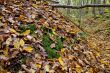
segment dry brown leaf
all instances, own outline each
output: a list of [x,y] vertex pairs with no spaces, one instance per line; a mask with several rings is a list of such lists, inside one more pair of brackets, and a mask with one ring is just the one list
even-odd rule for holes
[[50,45],[51,48],[55,48],[56,44],[55,46],[55,43],[54,43]]

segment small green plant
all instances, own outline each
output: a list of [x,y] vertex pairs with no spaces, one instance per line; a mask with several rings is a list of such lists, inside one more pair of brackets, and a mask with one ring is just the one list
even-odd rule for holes
[[56,43],[57,41],[55,49],[59,51],[60,50],[62,49],[60,48],[63,48],[62,40],[58,37],[56,37]]
[[18,32],[22,33],[27,30],[30,30],[30,33],[33,34],[35,32],[36,28],[37,27],[33,24],[28,24],[27,26],[23,25],[20,25],[19,28],[20,31]]
[[42,26],[43,32],[47,34],[48,33],[52,34],[52,30],[51,29],[44,26]]
[[48,55],[48,58],[52,59],[53,58],[59,58],[61,56],[56,52],[59,50],[63,47],[61,39],[57,37],[56,40],[57,43],[56,44],[55,48],[52,49],[50,46],[53,42],[50,38],[48,34],[47,34],[43,36],[43,41],[42,39],[43,46],[46,51]]
[[30,32],[31,34],[35,32],[36,28],[37,27],[33,24],[29,24],[31,25],[28,25],[28,29],[30,29]]
[[23,25],[21,25],[17,28],[19,28],[19,32],[21,33],[25,31],[26,31],[26,27]]

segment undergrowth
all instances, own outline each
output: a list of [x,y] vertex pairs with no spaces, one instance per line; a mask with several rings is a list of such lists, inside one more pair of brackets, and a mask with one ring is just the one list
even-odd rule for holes
[[[57,37],[59,36],[54,36],[56,42],[55,42],[50,39],[50,35],[48,34],[53,34],[51,30],[52,29],[44,28],[43,29],[45,33],[43,36],[42,42],[43,44],[44,50],[45,48],[47,55],[48,53],[48,58],[52,59],[53,58],[59,58],[61,56],[56,52],[59,51],[63,46],[61,38]],[[50,47],[51,43],[52,44],[55,43],[55,47],[53,48]]]

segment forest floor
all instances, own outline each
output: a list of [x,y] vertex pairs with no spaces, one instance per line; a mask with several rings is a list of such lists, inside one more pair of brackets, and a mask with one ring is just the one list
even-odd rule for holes
[[109,53],[110,49],[110,22],[109,18],[105,19],[104,20],[100,18],[98,19],[90,18],[88,18],[84,20],[83,20],[82,24],[83,22],[82,28],[88,35],[87,40],[88,38],[88,42],[90,42],[94,45],[93,48],[98,48],[98,50],[102,52],[101,54],[105,56],[103,57],[109,57],[110,59],[110,51]]
[[[110,71],[110,63],[109,52],[110,51],[106,51],[104,47],[108,44],[108,47],[109,45],[108,40],[107,41],[106,39],[107,43],[103,41],[101,37],[106,35],[102,35],[98,32],[100,34],[92,34],[97,31],[96,30],[84,29],[86,30],[83,30],[88,32],[90,36],[88,36],[71,22],[65,18],[56,10],[52,10],[51,6],[48,5],[48,2],[36,1],[32,2],[26,1],[21,1],[17,0],[13,2],[10,2],[6,5],[1,4],[0,11],[0,61],[0,73],[109,73]],[[90,25],[92,26],[93,24],[88,25],[89,23],[87,22],[94,23],[86,20],[83,22],[88,24],[85,26],[90,29]],[[95,22],[94,26],[95,25],[100,23]],[[104,28],[105,26],[101,27],[100,25],[100,28],[102,30],[101,28]],[[107,49],[108,50],[109,50],[109,47]],[[100,43],[103,42],[105,43]]]

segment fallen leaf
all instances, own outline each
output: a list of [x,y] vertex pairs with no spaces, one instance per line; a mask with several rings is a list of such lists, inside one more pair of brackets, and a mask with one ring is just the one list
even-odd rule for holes
[[32,15],[33,20],[36,16],[35,14],[32,14]]
[[19,48],[20,47],[20,43],[18,37],[14,42],[14,48]]
[[37,68],[41,68],[41,64],[36,64],[36,66]]
[[11,16],[8,20],[9,22],[14,23],[15,22]]
[[107,59],[102,59],[99,61],[103,64],[108,65],[110,64],[105,60]]
[[20,45],[23,46],[24,46],[25,43],[23,39],[20,40]]
[[31,73],[35,73],[36,71],[37,70],[31,69],[30,68]]
[[10,32],[18,35],[20,34],[17,32],[15,32],[17,31],[12,28],[10,28]]
[[76,73],[81,73],[82,71],[82,70],[81,66],[76,63],[76,69],[74,69],[78,72]]
[[27,35],[27,39],[31,40],[33,37],[29,35]]
[[0,20],[0,27],[4,25],[3,24]]
[[27,70],[27,66],[23,64],[21,67],[28,73],[32,73],[31,72],[28,68]]
[[62,47],[61,52],[64,53],[65,49],[63,48]]
[[8,60],[8,58],[3,55],[0,55],[0,61],[1,59],[4,60]]
[[0,19],[2,19],[2,16],[0,16]]
[[55,43],[54,43],[50,45],[51,48],[55,48]]
[[10,36],[6,41],[6,44],[9,45],[11,43],[12,39]]
[[56,35],[58,33],[54,32],[57,30],[53,29],[52,30],[53,34]]
[[29,47],[24,48],[23,50],[24,50],[30,53],[33,51],[33,48],[29,46]]
[[8,49],[6,48],[3,52],[5,56],[8,56]]
[[10,32],[12,33],[16,33],[16,31],[12,28],[10,28]]
[[26,31],[21,34],[23,35],[29,35],[30,34],[30,30],[26,30]]
[[50,70],[49,73],[55,73],[55,70]]
[[50,68],[49,70],[49,65],[45,65],[45,68],[46,72],[49,72]]
[[61,57],[59,57],[58,60],[61,65],[64,66],[64,63]]

